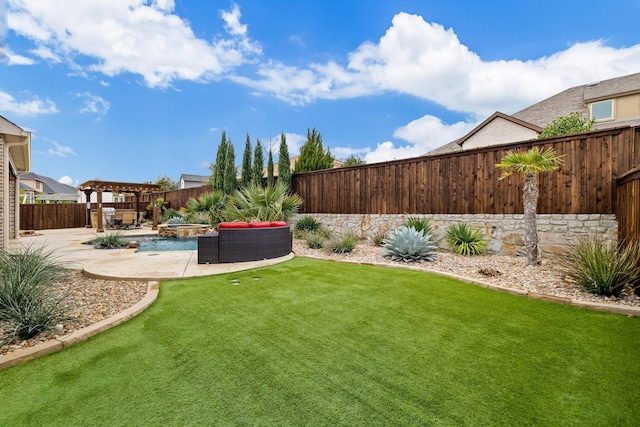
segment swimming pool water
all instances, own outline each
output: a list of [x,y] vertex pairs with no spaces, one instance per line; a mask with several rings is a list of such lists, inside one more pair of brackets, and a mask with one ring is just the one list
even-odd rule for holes
[[174,251],[193,250],[197,250],[197,238],[168,238],[156,236],[147,236],[135,239],[141,244],[137,252],[152,251]]

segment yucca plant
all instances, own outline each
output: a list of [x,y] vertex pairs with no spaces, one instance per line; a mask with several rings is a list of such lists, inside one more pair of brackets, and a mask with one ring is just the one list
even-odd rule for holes
[[121,248],[125,246],[130,242],[126,239],[118,232],[114,232],[112,233],[106,233],[103,235],[99,236],[98,235],[94,241],[96,248],[105,249],[114,249]]
[[410,216],[404,221],[403,226],[409,228],[413,228],[417,231],[422,231],[426,235],[430,235],[433,233],[432,226],[432,222],[430,217],[416,217]]
[[282,183],[278,183],[274,186],[264,188],[258,185],[253,184],[236,191],[232,197],[230,202],[224,211],[224,218],[230,221],[236,220],[243,221],[288,221],[292,215],[296,213],[299,207],[302,203],[302,199],[297,194],[290,194],[287,188]]
[[385,250],[383,257],[396,261],[414,262],[434,261],[436,247],[432,240],[432,234],[425,234],[422,230],[418,231],[414,228],[404,226],[389,233],[387,237],[383,241],[382,245]]
[[304,238],[305,242],[309,248],[314,249],[321,249],[324,245],[324,244],[327,239],[325,235],[321,233],[313,232],[306,232]]
[[357,234],[352,232],[348,232],[329,242],[327,246],[328,250],[334,253],[348,253],[353,251],[356,247],[360,240]]
[[588,291],[599,295],[616,296],[627,286],[636,287],[640,284],[640,242],[634,242],[624,245],[618,246],[613,242],[607,242],[603,239],[596,237],[581,237],[577,242],[568,252],[566,265],[569,280],[582,286]]
[[296,221],[294,228],[294,234],[296,238],[302,238],[305,234],[310,233],[316,232],[322,227],[321,223],[311,216],[305,216]]
[[487,244],[482,235],[481,230],[473,229],[466,223],[458,223],[447,227],[445,241],[451,246],[453,251],[457,254],[466,256],[473,255],[483,254],[486,252]]
[[387,233],[382,231],[378,231],[373,234],[370,238],[371,243],[376,246],[378,247],[382,246],[384,240],[387,236]]
[[67,319],[62,304],[66,298],[65,294],[54,294],[51,290],[52,285],[68,277],[68,271],[54,255],[41,249],[35,249],[28,247],[19,252],[11,254],[4,251],[0,251],[0,320],[8,321],[17,335],[25,340],[53,327],[57,323]]

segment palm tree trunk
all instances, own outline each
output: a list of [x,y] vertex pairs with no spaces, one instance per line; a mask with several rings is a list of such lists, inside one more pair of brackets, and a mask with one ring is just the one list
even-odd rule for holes
[[539,264],[538,257],[538,240],[536,216],[538,197],[538,190],[536,184],[536,174],[525,174],[524,181],[523,195],[524,209],[525,233],[524,241],[527,257],[528,265],[535,265]]

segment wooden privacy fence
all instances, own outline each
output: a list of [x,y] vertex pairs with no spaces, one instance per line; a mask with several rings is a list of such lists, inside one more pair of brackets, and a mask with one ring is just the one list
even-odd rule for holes
[[[212,187],[208,185],[206,186],[196,187],[184,189],[173,190],[160,192],[156,192],[152,194],[148,193],[144,193],[140,195],[140,201],[148,204],[155,201],[159,197],[163,198],[167,202],[169,206],[177,210],[186,206],[187,202],[191,197],[196,199],[204,194],[212,191]],[[127,197],[126,200],[129,201],[134,197]]]
[[637,167],[625,174],[617,180],[617,202],[618,210],[617,215],[618,219],[619,237],[620,241],[640,243],[640,167]]
[[515,175],[499,181],[501,171],[495,167],[510,150],[527,150],[535,146],[554,148],[559,155],[564,155],[564,163],[556,172],[539,175],[538,180],[539,195],[538,213],[594,213],[607,214],[614,213],[616,178],[640,163],[640,138],[634,138],[635,129],[631,127],[585,133],[562,137],[537,140],[433,156],[427,156],[369,165],[312,172],[293,175],[293,191],[303,198],[302,213],[375,214],[522,214],[522,177]]
[[[86,224],[86,203],[74,203],[72,204],[26,204],[20,205],[20,230],[35,230],[56,229],[84,227]],[[135,202],[120,202],[118,203],[103,203],[103,207],[114,207],[117,209],[136,209]],[[148,203],[140,203],[137,210],[144,211]]]

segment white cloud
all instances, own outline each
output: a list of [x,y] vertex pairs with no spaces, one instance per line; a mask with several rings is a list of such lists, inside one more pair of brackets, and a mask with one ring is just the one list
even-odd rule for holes
[[48,99],[42,100],[37,97],[32,97],[32,99],[24,101],[18,101],[11,95],[5,92],[0,91],[0,112],[11,112],[20,115],[43,114],[58,113],[55,103]]
[[[74,180],[70,177],[65,175],[58,180],[58,182],[68,185],[74,185]],[[76,183],[77,185],[77,180]]]
[[65,158],[69,156],[70,155],[76,156],[76,154],[71,147],[65,146],[63,146],[54,141],[50,141],[54,146],[54,148],[47,149],[47,153],[51,156],[53,156]]
[[446,29],[439,24],[426,22],[422,17],[401,12],[393,18],[391,26],[377,43],[365,42],[349,55],[345,66],[332,61],[325,64],[311,63],[306,69],[271,61],[261,64],[257,79],[245,77],[234,77],[235,81],[272,95],[295,105],[308,103],[318,99],[350,98],[381,93],[385,91],[407,94],[435,102],[451,110],[485,117],[498,110],[511,113],[572,86],[632,73],[640,69],[640,44],[618,49],[606,46],[602,40],[578,43],[561,52],[533,60],[485,61],[463,44],[452,29]]
[[174,2],[170,0],[124,0],[116,2],[109,0],[93,0],[89,2],[45,2],[38,0],[9,0],[8,27],[17,33],[32,40],[36,46],[31,52],[48,61],[65,61],[80,75],[96,71],[111,77],[126,72],[143,76],[146,84],[151,87],[167,87],[177,80],[204,81],[218,79],[236,67],[250,61],[262,51],[260,45],[246,37],[246,26],[239,24],[240,12],[238,6],[233,3],[231,11],[221,11],[229,37],[216,39],[210,42],[196,37],[188,24],[174,13]]
[[76,94],[77,97],[83,98],[84,102],[84,107],[79,111],[82,113],[91,113],[103,115],[107,113],[110,108],[110,103],[99,96],[85,92]]

